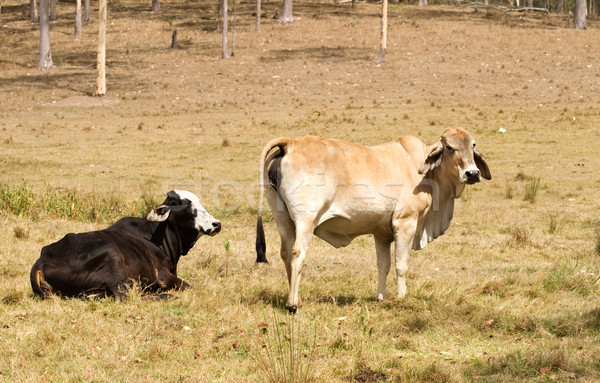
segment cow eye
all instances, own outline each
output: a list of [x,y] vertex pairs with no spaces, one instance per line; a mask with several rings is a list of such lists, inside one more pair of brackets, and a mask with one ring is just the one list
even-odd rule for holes
[[456,149],[449,145],[446,146],[447,150],[449,150],[451,152],[456,152]]
[[476,143],[473,143],[473,148],[477,147],[476,146]]

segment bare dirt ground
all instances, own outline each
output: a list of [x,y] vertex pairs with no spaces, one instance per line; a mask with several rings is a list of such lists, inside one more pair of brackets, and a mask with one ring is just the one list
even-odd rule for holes
[[[57,219],[41,214],[33,216],[0,212],[0,381],[107,381],[265,381],[259,366],[262,328],[275,325],[268,320],[270,307],[279,310],[287,291],[283,267],[277,256],[278,240],[273,221],[266,220],[269,266],[254,266],[254,233],[259,155],[263,145],[272,137],[311,134],[375,145],[411,133],[432,144],[446,126],[459,125],[473,133],[490,166],[494,180],[469,187],[459,202],[449,231],[411,259],[407,299],[380,304],[374,300],[376,270],[373,243],[367,236],[338,251],[316,240],[311,249],[301,289],[300,318],[319,330],[311,373],[317,381],[538,381],[575,379],[588,382],[600,380],[599,263],[598,259],[600,136],[600,23],[591,18],[585,31],[570,30],[566,16],[504,13],[443,6],[420,7],[390,4],[387,61],[377,64],[380,5],[371,3],[295,2],[296,23],[282,26],[273,19],[281,4],[265,2],[261,32],[254,32],[253,3],[240,2],[234,56],[222,61],[215,2],[164,2],[159,13],[148,12],[151,4],[132,1],[109,2],[107,95],[95,98],[96,8],[80,39],[72,38],[74,4],[58,2],[58,18],[51,26],[53,69],[38,72],[38,27],[27,20],[28,6],[4,0],[0,17],[0,186],[14,188],[23,184],[38,197],[49,191],[75,191],[91,204],[97,196],[115,196],[131,202],[143,193],[161,194],[176,187],[199,193],[205,207],[224,223],[221,235],[202,239],[181,263],[181,275],[195,287],[167,303],[143,302],[134,296],[130,302],[61,300],[40,301],[32,298],[27,275],[42,246],[69,232],[104,227],[111,219]],[[534,203],[523,199],[535,178],[540,182]],[[170,49],[172,29],[178,29],[179,49]],[[388,291],[396,289],[390,276]]]

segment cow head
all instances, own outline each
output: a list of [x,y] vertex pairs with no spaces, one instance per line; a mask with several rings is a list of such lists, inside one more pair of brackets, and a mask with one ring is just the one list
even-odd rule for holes
[[196,195],[188,191],[178,190],[174,190],[167,193],[167,197],[163,203],[157,208],[149,213],[147,220],[161,222],[167,220],[172,212],[177,217],[177,221],[181,221],[180,226],[190,226],[198,232],[198,237],[203,234],[214,235],[220,231],[221,227],[221,223],[213,217],[204,209]]
[[441,136],[440,141],[432,146],[427,157],[419,170],[419,174],[426,174],[437,168],[441,168],[444,175],[453,175],[452,179],[457,179],[462,186],[460,189],[466,184],[473,184],[479,182],[482,177],[488,180],[491,180],[491,174],[483,156],[477,151],[475,141],[469,132],[459,127],[454,126],[445,130]]

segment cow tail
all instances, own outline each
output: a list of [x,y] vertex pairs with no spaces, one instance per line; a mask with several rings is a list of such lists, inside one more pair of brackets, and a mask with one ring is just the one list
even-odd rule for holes
[[32,268],[30,275],[30,280],[33,291],[37,295],[43,298],[49,297],[52,293],[52,287],[46,282],[42,268],[42,263],[39,259]]
[[[268,167],[272,159],[276,157],[282,157],[287,151],[288,145],[293,141],[288,138],[282,137],[271,140],[264,148],[260,158],[259,181],[260,185],[259,192],[258,215],[257,223],[256,252],[257,254],[256,263],[268,263],[266,256],[266,244],[262,216],[264,194],[267,181],[267,176],[265,171]],[[267,158],[270,151],[278,146],[279,152]]]

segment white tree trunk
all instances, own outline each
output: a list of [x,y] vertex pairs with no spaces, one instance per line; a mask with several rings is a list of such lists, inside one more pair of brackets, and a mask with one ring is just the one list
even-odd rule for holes
[[49,0],[40,0],[40,23],[39,21],[40,29],[40,56],[38,70],[45,71],[52,67],[53,63],[51,55],[50,39],[49,20]]
[[283,5],[282,12],[281,16],[278,21],[282,23],[293,23],[294,21],[292,9],[293,7],[293,0],[284,0]]
[[257,0],[256,13],[256,19],[255,32],[258,32],[260,28],[261,14],[261,0]]
[[237,4],[238,0],[233,0],[233,8],[234,14],[232,30],[232,43],[231,56],[235,56],[235,43],[236,33],[237,13]]
[[81,0],[76,0],[76,4],[75,23],[74,36],[77,37],[81,37],[82,33],[82,5]]
[[575,29],[586,29],[586,0],[575,0],[574,26]]
[[152,11],[154,12],[158,12],[160,9],[160,1],[158,0],[152,0]]
[[387,48],[387,16],[388,0],[382,0],[381,28],[380,50],[377,62],[384,62]]
[[427,6],[427,0],[419,0],[419,6]]
[[228,0],[222,0],[223,23],[222,40],[222,58],[228,60],[229,56],[227,48],[227,43],[228,21]]
[[38,22],[39,20],[38,4],[37,0],[30,0],[30,10],[29,8],[30,14],[30,18],[31,22]]
[[83,22],[85,23],[89,23],[91,19],[90,16],[90,0],[84,0],[83,13]]
[[105,65],[106,59],[106,32],[107,10],[107,0],[99,0],[99,25],[98,44],[97,67],[97,88],[96,95],[101,96],[106,94],[106,69]]

